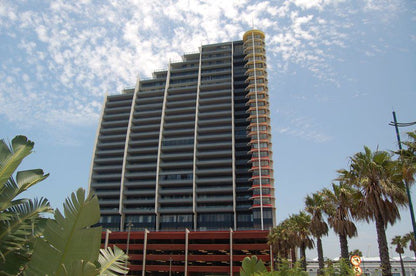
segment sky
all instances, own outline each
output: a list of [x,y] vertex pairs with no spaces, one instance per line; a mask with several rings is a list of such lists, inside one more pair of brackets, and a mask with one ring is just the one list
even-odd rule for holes
[[[337,169],[348,168],[349,157],[369,146],[373,150],[395,150],[397,146],[394,128],[388,125],[392,118],[392,110],[396,111],[399,122],[416,122],[415,104],[416,100],[416,2],[408,0],[296,0],[257,1],[243,0],[230,1],[218,0],[195,1],[143,0],[94,0],[61,1],[0,0],[0,138],[10,141],[15,135],[22,134],[35,142],[34,153],[25,160],[20,169],[42,168],[50,174],[48,179],[32,188],[26,197],[47,197],[54,208],[62,208],[63,200],[79,187],[87,188],[94,144],[101,110],[105,94],[118,94],[123,88],[135,86],[136,78],[145,79],[151,77],[152,72],[167,67],[168,62],[180,60],[184,53],[197,51],[200,45],[241,39],[244,32],[254,27],[265,32],[268,67],[277,216],[278,222],[303,209],[305,196],[329,186],[337,176]],[[358,223],[359,237],[349,240],[350,250],[359,249],[367,256],[378,256],[375,223]],[[412,231],[408,209],[402,209],[402,220],[387,229],[387,239]],[[339,257],[339,244],[336,236],[331,234],[323,240],[326,257]],[[415,130],[414,126],[400,129],[403,140],[407,132]],[[308,257],[313,259],[317,255],[314,250],[308,252]],[[390,248],[391,254],[395,257],[394,248]],[[412,198],[416,198],[413,187]]]

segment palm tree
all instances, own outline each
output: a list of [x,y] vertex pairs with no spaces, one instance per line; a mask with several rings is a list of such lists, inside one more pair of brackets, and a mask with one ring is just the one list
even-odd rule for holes
[[296,263],[296,257],[295,250],[297,246],[295,237],[296,233],[294,227],[293,222],[286,218],[285,220],[278,224],[276,227],[272,228],[268,236],[268,242],[272,247],[274,254],[280,259],[288,259],[289,253],[291,254],[292,263]]
[[348,254],[351,256],[352,256],[356,255],[360,257],[364,256],[363,255],[361,251],[362,250],[356,249],[355,249]]
[[297,260],[296,251],[299,246],[298,235],[296,226],[294,220],[289,217],[282,222],[281,225],[284,230],[283,229],[284,236],[286,239],[286,244],[291,256],[292,266],[293,267],[294,267]]
[[301,268],[306,272],[306,249],[310,249],[314,247],[314,243],[311,237],[311,217],[307,214],[302,211],[298,214],[289,216],[289,220],[292,224],[295,235],[294,240],[295,244],[297,244],[300,249]]
[[351,238],[357,235],[357,229],[352,219],[351,211],[357,199],[357,191],[354,189],[344,181],[340,181],[338,185],[333,183],[332,186],[332,190],[326,188],[321,191],[325,202],[324,211],[328,216],[328,222],[330,226],[339,237],[341,253],[341,258],[347,260],[349,259],[348,250],[348,242],[347,238]]
[[286,230],[282,225],[283,224],[280,224],[270,230],[268,237],[268,244],[272,246],[272,249],[274,254],[278,259],[283,258],[283,259],[287,259],[289,254],[290,249],[289,240],[288,234]]
[[322,242],[321,237],[328,234],[328,226],[323,217],[323,210],[325,206],[325,202],[323,197],[321,193],[315,193],[311,196],[307,196],[305,200],[305,210],[312,216],[311,221],[310,229],[312,234],[317,240],[317,244],[318,260],[319,266],[318,275],[322,275],[324,267],[324,260],[323,255]]
[[402,271],[402,275],[405,276],[405,271],[402,256],[403,252],[404,254],[404,249],[407,245],[407,241],[406,238],[399,235],[398,235],[394,237],[391,242],[392,245],[396,245],[395,251],[399,254],[400,262]]
[[414,183],[415,181],[414,176],[416,172],[416,131],[408,132],[409,140],[402,143],[406,148],[401,150],[395,153],[399,155],[399,160],[401,161],[402,165],[402,167],[401,167],[404,180],[410,185]]
[[415,259],[416,257],[416,243],[414,237],[414,233],[412,232],[408,233],[404,236],[404,238],[406,242],[407,245],[407,242],[411,242],[409,244],[409,250],[413,251],[415,255]]
[[391,275],[391,267],[389,258],[388,245],[385,230],[388,224],[393,224],[400,218],[399,207],[407,204],[407,198],[402,176],[398,162],[391,159],[391,154],[385,151],[378,151],[372,152],[366,145],[363,152],[356,153],[351,159],[349,175],[350,180],[360,192],[362,197],[357,206],[357,210],[356,217],[368,221],[375,221],[377,233],[382,270],[382,275]]
[[0,140],[0,274],[11,275],[17,275],[29,259],[33,249],[33,243],[35,238],[41,235],[46,220],[40,216],[45,213],[52,212],[48,201],[44,198],[31,200],[32,199],[21,198],[17,199],[21,194],[32,186],[48,177],[42,170],[38,169],[33,170],[19,171],[13,176],[15,171],[21,163],[32,151],[34,143],[23,136],[16,136],[8,146],[4,140]]

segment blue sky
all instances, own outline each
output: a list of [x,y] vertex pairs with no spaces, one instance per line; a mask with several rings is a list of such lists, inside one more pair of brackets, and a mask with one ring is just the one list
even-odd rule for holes
[[[328,186],[336,176],[336,170],[348,167],[348,157],[368,146],[373,149],[393,150],[397,147],[394,131],[388,124],[392,119],[391,111],[395,108],[400,122],[416,121],[415,103],[416,99],[416,2],[406,0],[372,0],[352,1],[348,0],[210,1],[81,0],[77,1],[18,1],[0,0],[0,138],[11,139],[18,134],[24,134],[36,143],[35,153],[24,162],[22,168],[42,168],[51,174],[49,178],[29,192],[27,196],[46,196],[54,207],[60,207],[65,197],[80,187],[87,188],[92,154],[99,116],[105,93],[116,94],[126,87],[134,87],[137,75],[142,79],[150,77],[153,70],[165,68],[169,61],[180,60],[182,53],[198,51],[198,47],[203,44],[242,39],[242,34],[253,26],[266,32],[276,186],[277,217],[279,221],[303,208],[303,202],[306,195]],[[360,248],[367,255],[378,255],[374,224],[359,224],[359,238],[350,240],[350,249]],[[388,230],[388,238],[411,231],[408,210],[402,210],[402,220]],[[324,240],[325,256],[334,257],[339,255],[338,242],[333,234]],[[402,129],[402,137],[415,127]],[[317,256],[315,251],[310,251],[309,257]]]

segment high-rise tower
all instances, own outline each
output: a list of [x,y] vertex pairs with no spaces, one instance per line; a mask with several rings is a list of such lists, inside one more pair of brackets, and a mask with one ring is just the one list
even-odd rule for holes
[[271,136],[264,33],[258,30],[252,30],[245,33],[242,40],[201,46],[199,53],[184,54],[182,62],[170,63],[167,70],[154,72],[151,79],[137,81],[135,89],[125,89],[122,94],[107,96],[105,102],[98,131],[91,172],[90,187],[98,196],[102,215],[101,222],[106,228],[123,230],[128,222],[132,222],[134,229],[174,230],[187,228],[197,230],[230,229],[268,229],[275,224],[273,167],[271,145]]

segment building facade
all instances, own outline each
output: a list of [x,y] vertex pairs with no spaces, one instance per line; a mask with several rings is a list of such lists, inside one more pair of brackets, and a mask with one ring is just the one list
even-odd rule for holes
[[120,94],[106,97],[98,129],[91,170],[90,189],[98,196],[102,215],[100,223],[107,229],[123,231],[130,221],[132,230],[220,230],[269,229],[275,225],[274,186],[266,55],[264,32],[252,30],[245,33],[242,40],[201,46],[199,52],[184,55],[182,61],[169,64],[167,70],[153,72],[152,79],[138,80],[134,89],[126,89]]
[[146,231],[102,233],[102,245],[106,244],[111,247],[116,246],[129,253],[129,275],[146,275],[159,276],[166,275],[213,276],[240,275],[243,258],[255,255],[264,262],[268,268],[272,262],[273,256],[267,243],[268,231],[255,230],[237,231],[186,231],[171,231],[150,232]]

